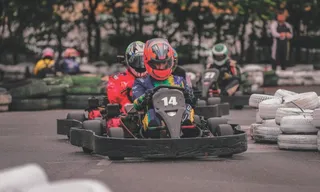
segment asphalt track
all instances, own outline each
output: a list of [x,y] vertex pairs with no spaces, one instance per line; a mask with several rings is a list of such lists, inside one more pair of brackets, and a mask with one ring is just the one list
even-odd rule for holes
[[[182,191],[187,192],[200,191],[204,192],[223,191],[227,192],[232,191],[241,192],[254,191],[264,192],[276,191],[283,192],[320,191],[320,153],[314,152],[280,151],[276,145],[255,144],[249,139],[249,147],[247,152],[235,156],[231,159],[209,158],[148,161],[134,158],[123,161],[115,162],[100,156],[82,154],[81,149],[70,145],[65,137],[56,135],[56,119],[65,117],[68,110],[53,110],[37,112],[9,112],[0,114],[0,169],[32,162],[38,163],[45,169],[51,180],[59,180],[69,178],[90,178],[97,179],[105,183],[115,192],[129,191],[134,192],[148,191],[159,192],[167,191],[178,192]],[[249,125],[255,120],[255,112],[252,108],[239,111],[231,111],[230,122],[242,124],[243,129],[247,130]]]

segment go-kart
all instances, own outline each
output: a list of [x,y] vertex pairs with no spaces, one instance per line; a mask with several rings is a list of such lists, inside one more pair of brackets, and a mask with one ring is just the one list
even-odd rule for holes
[[[122,127],[109,127],[106,132],[102,131],[103,127],[100,120],[83,121],[83,127],[72,127],[70,130],[70,141],[72,145],[82,147],[84,152],[93,152],[97,154],[108,156],[112,160],[121,160],[127,157],[160,158],[194,157],[199,156],[230,156],[247,151],[247,137],[245,132],[241,130],[240,126],[236,124],[227,124],[227,119],[221,118],[213,118],[205,119],[199,116],[195,115],[193,124],[185,126],[181,124],[184,112],[186,108],[185,98],[183,93],[179,87],[164,86],[155,87],[152,100],[147,103],[152,103],[157,115],[163,122],[162,126],[154,127],[148,127],[146,130],[142,128],[142,118],[145,114],[134,109],[132,104],[126,106],[127,115],[122,118]],[[115,104],[108,104],[106,108],[106,117],[111,118],[120,115],[119,105]],[[124,123],[125,118],[137,126],[133,129]]]
[[214,69],[206,69],[203,73],[201,81],[202,83],[201,91],[199,92],[198,93],[198,97],[202,98],[200,99],[208,100],[208,101],[213,98],[221,98],[221,102],[224,103],[229,103],[231,108],[238,109],[242,109],[244,105],[248,105],[250,94],[246,91],[240,91],[244,89],[240,86],[236,92],[233,95],[229,96],[224,96],[220,95],[218,83],[218,79],[220,75],[220,71],[218,69],[212,68]]
[[[88,97],[88,108],[84,111],[76,112],[72,112],[68,113],[65,119],[57,119],[57,134],[62,135],[66,135],[70,139],[70,127],[76,127],[81,128],[84,121],[93,120],[101,120],[104,118],[103,122],[104,126],[106,124],[106,120],[114,117],[106,116],[108,109],[107,104],[109,103],[107,96],[102,99],[95,97]],[[198,100],[194,110],[197,115],[207,119],[211,117],[219,117],[229,115],[229,103],[221,104],[219,98],[213,98],[207,102],[203,100]],[[110,112],[115,109],[110,106],[114,106],[109,104]]]
[[101,114],[104,110],[102,110],[104,105],[106,105],[108,101],[107,97],[102,98],[98,98],[93,96],[88,98],[88,108],[83,111],[77,112],[72,112],[67,114],[66,119],[57,119],[57,134],[62,135],[67,135],[69,139],[70,138],[70,134],[69,136],[71,126],[72,127],[79,127],[81,128],[84,121],[93,120],[102,120],[103,118],[103,113]]

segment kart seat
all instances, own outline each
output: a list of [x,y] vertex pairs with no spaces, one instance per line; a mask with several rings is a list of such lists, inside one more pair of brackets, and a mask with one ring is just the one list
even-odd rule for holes
[[137,113],[136,109],[135,109],[133,104],[127,104],[125,107],[125,109],[126,113],[131,114]]
[[120,105],[118,104],[107,104],[107,117],[110,118],[117,117],[121,114],[120,109]]

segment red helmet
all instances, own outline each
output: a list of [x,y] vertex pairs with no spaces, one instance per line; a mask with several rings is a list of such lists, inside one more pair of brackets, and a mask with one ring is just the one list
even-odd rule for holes
[[174,53],[172,48],[171,46],[166,39],[155,38],[147,41],[145,46],[144,53],[144,61],[148,74],[150,74],[154,79],[159,80],[164,80],[168,78],[171,74],[174,60],[173,57]]
[[76,50],[73,48],[68,48],[64,51],[63,56],[64,57],[66,58],[67,57],[77,57],[79,55],[77,50]]
[[42,58],[48,57],[53,58],[54,56],[54,50],[50,48],[45,48],[42,52]]

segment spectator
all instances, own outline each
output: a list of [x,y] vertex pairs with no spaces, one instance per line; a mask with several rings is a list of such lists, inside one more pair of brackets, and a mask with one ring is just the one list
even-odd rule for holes
[[290,56],[290,40],[293,36],[293,32],[292,28],[290,24],[286,22],[287,15],[288,15],[286,11],[282,9],[277,12],[277,21],[273,21],[270,26],[271,32],[273,38],[272,51],[272,69],[276,71],[277,65],[281,64],[280,65],[282,70],[285,70],[288,64]]

